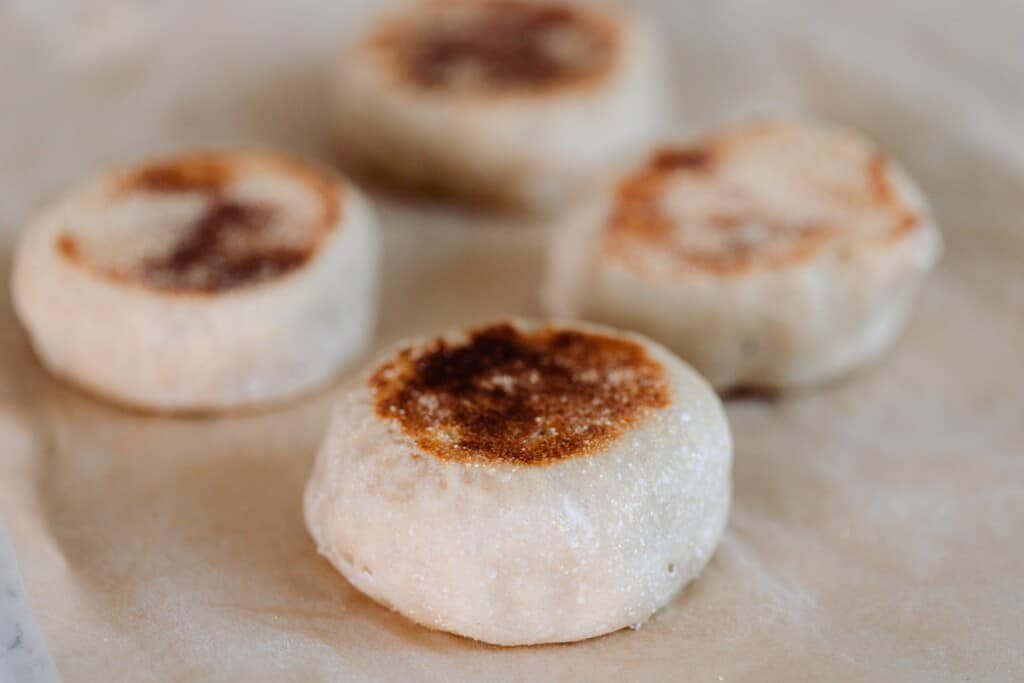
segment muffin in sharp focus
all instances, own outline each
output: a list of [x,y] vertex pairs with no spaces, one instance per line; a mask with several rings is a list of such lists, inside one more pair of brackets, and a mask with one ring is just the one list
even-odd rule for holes
[[55,374],[120,403],[151,410],[193,412],[252,406],[285,399],[323,383],[362,352],[372,335],[376,313],[377,239],[371,211],[356,189],[339,178],[278,154],[249,152],[197,151],[111,171],[70,193],[42,213],[25,231],[16,253],[12,285],[15,307],[42,362]]
[[636,330],[655,338],[689,361],[719,389],[787,390],[826,382],[872,362],[888,349],[905,326],[921,284],[940,257],[943,243],[921,191],[903,170],[860,134],[840,128],[781,122],[762,122],[732,127],[689,143],[664,145],[572,212],[552,239],[544,296],[549,313],[584,318]]
[[649,22],[636,12],[562,0],[418,0],[375,18],[345,52],[334,73],[337,132],[342,160],[375,175],[417,189],[447,193],[486,202],[540,209],[555,205],[608,165],[629,158],[655,140],[666,118],[667,104],[659,41]]
[[722,535],[730,505],[731,440],[724,412],[715,393],[694,371],[662,347],[639,336],[589,325],[514,320],[453,332],[435,340],[408,340],[386,355],[349,388],[336,407],[305,494],[305,519],[321,553],[360,591],[420,624],[494,644],[517,645],[580,640],[644,622],[702,570]]

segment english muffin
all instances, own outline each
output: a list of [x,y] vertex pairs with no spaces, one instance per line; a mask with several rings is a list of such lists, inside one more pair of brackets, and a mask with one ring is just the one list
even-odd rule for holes
[[574,210],[553,238],[544,297],[550,313],[586,318],[640,331],[657,339],[689,361],[718,388],[790,389],[825,382],[873,361],[888,348],[905,325],[921,283],[940,257],[942,241],[923,195],[909,175],[862,136],[846,129],[781,122],[763,122],[733,127],[688,144],[667,144]]
[[389,14],[378,15],[346,50],[333,79],[341,157],[354,166],[404,185],[528,208],[546,208],[571,193],[597,170],[640,151],[655,138],[664,121],[666,106],[659,42],[648,21],[636,13],[561,0],[419,0]]
[[371,211],[354,186],[297,161],[271,153],[199,151],[110,171],[59,200],[27,228],[17,249],[12,284],[15,307],[42,362],[54,373],[98,394],[131,406],[161,411],[205,411],[261,404],[290,397],[320,384],[363,350],[373,331],[376,307],[377,239]]
[[494,644],[509,645],[575,641],[644,622],[703,570],[724,530],[730,502],[731,440],[721,402],[704,380],[674,355],[642,337],[587,325],[513,320],[450,333],[436,340],[410,340],[392,351],[349,388],[336,408],[305,493],[305,517],[320,552],[360,591],[420,624]]

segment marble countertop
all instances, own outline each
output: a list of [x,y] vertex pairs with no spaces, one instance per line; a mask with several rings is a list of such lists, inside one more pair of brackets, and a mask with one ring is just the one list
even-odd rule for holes
[[20,576],[12,547],[3,524],[0,519],[0,683],[54,683],[60,681],[59,675],[49,656],[41,635],[32,615],[23,583]]

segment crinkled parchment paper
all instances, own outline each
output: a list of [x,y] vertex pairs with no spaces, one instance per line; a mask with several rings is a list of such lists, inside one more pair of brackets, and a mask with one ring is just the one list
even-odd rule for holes
[[[122,411],[65,388],[44,375],[11,311],[7,286],[11,245],[28,217],[68,184],[106,165],[187,144],[260,143],[319,159],[330,159],[323,75],[340,37],[369,3],[317,0],[151,2],[6,0],[0,9],[0,507],[40,629],[65,681],[249,681],[380,680],[1006,681],[1024,679],[1024,50],[1024,5],[1012,0],[972,3],[954,1],[664,0],[654,8],[671,37],[684,133],[748,114],[775,113],[830,119],[862,128],[905,162],[932,196],[949,248],[903,339],[882,367],[827,391],[780,403],[741,401],[728,404],[736,441],[735,502],[728,533],[705,574],[642,628],[572,645],[502,650],[418,627],[364,599],[317,555],[300,518],[300,495],[335,388],[264,414],[192,420],[149,417]],[[505,313],[534,314],[543,227],[443,206],[381,198],[386,274],[381,341]]]

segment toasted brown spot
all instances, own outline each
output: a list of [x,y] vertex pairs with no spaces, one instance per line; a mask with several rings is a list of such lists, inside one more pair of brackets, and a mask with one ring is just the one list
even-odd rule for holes
[[692,147],[693,148],[675,149],[667,148],[659,150],[655,153],[650,163],[651,169],[657,173],[669,173],[681,170],[698,170],[708,168],[712,162],[712,152],[710,148]]
[[896,190],[893,186],[890,175],[891,162],[884,154],[878,153],[871,160],[868,171],[873,191],[880,202],[891,207],[899,216],[890,236],[895,239],[901,236],[916,226],[920,221],[920,217],[912,210],[902,204]]
[[[613,210],[605,236],[605,249],[636,266],[634,246],[646,247],[670,254],[682,266],[722,275],[745,273],[758,266],[779,267],[808,260],[826,242],[845,230],[857,229],[855,217],[845,222],[826,213],[811,217],[800,207],[795,211],[767,205],[757,199],[757,188],[728,173],[732,155],[742,155],[746,144],[758,144],[758,140],[776,135],[792,135],[795,129],[783,124],[761,123],[707,138],[694,146],[657,149],[642,167],[622,181],[617,188]],[[920,222],[916,213],[904,204],[889,180],[888,160],[877,152],[864,161],[864,188],[840,187],[816,180],[814,170],[805,171],[806,177],[796,176],[793,181],[804,183],[805,191],[816,193],[815,200],[854,212],[888,212],[889,220],[886,236],[899,236]],[[688,188],[716,197],[719,211],[702,216],[698,225],[690,225],[671,215],[664,204],[668,193]],[[707,240],[692,240],[693,231],[703,231]],[[790,172],[780,164],[780,175]]]
[[[111,279],[123,283],[135,281],[164,292],[209,294],[261,283],[284,275],[303,266],[315,254],[324,235],[335,227],[341,211],[338,182],[311,168],[282,156],[254,153],[197,152],[144,165],[121,174],[110,193],[110,202],[121,201],[134,194],[191,194],[200,196],[205,203],[202,214],[180,232],[182,236],[163,253],[146,257],[128,267],[104,267],[86,258],[87,250],[69,234],[59,235],[56,246],[62,255]],[[275,233],[270,231],[271,224],[281,216],[280,207],[248,199],[242,200],[232,196],[233,184],[255,171],[274,174],[305,188],[319,211],[312,223],[295,227],[301,237],[288,236],[289,224],[277,225]]]
[[406,349],[378,368],[369,381],[375,395],[375,409],[380,416],[394,420],[423,450],[441,459],[541,465],[594,452],[670,403],[670,390],[664,370],[638,343],[601,334],[544,327],[536,331],[524,331],[510,324],[498,324],[474,330],[463,343],[440,340],[421,350]]
[[920,216],[909,210],[904,210],[897,224],[895,229],[891,234],[892,237],[897,237],[907,232],[917,226],[921,221]]
[[374,44],[395,58],[395,64],[407,81],[423,89],[492,90],[540,90],[551,86],[586,81],[604,73],[611,63],[615,37],[614,26],[603,17],[562,3],[542,3],[518,0],[485,0],[473,2],[424,3],[425,13],[421,16],[402,17],[384,26],[376,35]]
[[168,255],[147,260],[142,266],[142,275],[148,284],[158,289],[216,292],[275,278],[304,264],[311,255],[308,249],[280,247],[239,248],[232,243],[252,243],[254,235],[265,229],[272,218],[273,210],[269,207],[243,204],[217,199],[210,205],[202,216]]
[[[681,173],[701,171],[703,181],[712,178],[714,158],[711,145],[678,149],[663,148],[654,152],[644,167],[619,185],[616,205],[608,233],[608,246],[621,251],[624,242],[637,239],[669,250],[679,262],[698,269],[723,275],[748,271],[758,263],[781,264],[807,256],[816,245],[831,233],[827,226],[787,220],[780,216],[761,214],[744,206],[743,193],[739,191],[729,213],[718,213],[708,216],[708,227],[718,233],[716,248],[696,248],[679,243],[674,237],[675,230],[688,227],[680,225],[661,207],[667,184]],[[793,244],[784,252],[768,255],[759,249],[761,245],[747,236],[743,229],[755,221],[767,233],[786,236]]]
[[879,153],[873,156],[868,167],[868,174],[874,194],[884,203],[892,203],[896,201],[896,198],[888,178],[888,162],[886,158],[883,154]]
[[190,192],[213,193],[219,192],[234,178],[236,169],[222,157],[218,155],[197,154],[159,162],[144,166],[126,174],[119,191],[124,194],[141,191],[160,193],[173,193]]
[[80,252],[76,240],[68,235],[62,235],[58,237],[57,244],[57,248],[60,254],[69,260],[76,261],[80,258]]
[[339,217],[338,185],[336,181],[313,168],[284,156],[262,153],[197,151],[143,165],[131,170],[124,174],[114,193],[114,199],[135,192],[164,193],[179,193],[192,192],[215,196],[220,195],[251,168],[261,168],[272,171],[309,189],[317,198],[323,209],[321,221],[324,225],[333,225]]

